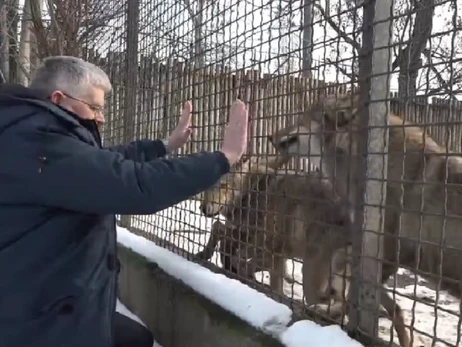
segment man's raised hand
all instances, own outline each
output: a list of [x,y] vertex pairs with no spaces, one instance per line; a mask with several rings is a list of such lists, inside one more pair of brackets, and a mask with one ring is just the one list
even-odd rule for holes
[[247,146],[248,118],[248,114],[245,103],[237,99],[231,106],[228,125],[226,127],[221,151],[227,158],[231,166],[239,160],[246,150]]
[[169,137],[167,141],[167,146],[170,151],[175,150],[180,148],[188,141],[190,137],[192,132],[191,125],[192,105],[191,101],[186,101],[183,108],[179,121],[176,127]]

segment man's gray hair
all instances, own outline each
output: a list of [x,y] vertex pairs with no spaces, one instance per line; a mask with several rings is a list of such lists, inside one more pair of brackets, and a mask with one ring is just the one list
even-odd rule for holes
[[30,88],[37,90],[48,96],[55,91],[59,90],[74,97],[81,97],[87,95],[89,91],[89,87],[101,88],[106,93],[112,89],[110,81],[107,75],[102,69],[91,63],[76,57],[68,56],[54,56],[44,59],[41,66],[37,69],[33,78],[30,84]]

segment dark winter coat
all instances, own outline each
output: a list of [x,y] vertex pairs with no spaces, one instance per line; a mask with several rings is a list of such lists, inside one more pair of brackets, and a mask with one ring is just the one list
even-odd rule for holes
[[94,122],[81,120],[75,115],[66,111],[25,87],[4,84],[0,88],[0,347],[112,347],[113,317],[115,311],[117,267],[115,214],[151,214],[171,206],[208,188],[229,170],[229,163],[221,152],[205,152],[169,160],[161,158],[165,155],[165,147],[161,141],[144,140],[108,149],[101,148],[101,138]]

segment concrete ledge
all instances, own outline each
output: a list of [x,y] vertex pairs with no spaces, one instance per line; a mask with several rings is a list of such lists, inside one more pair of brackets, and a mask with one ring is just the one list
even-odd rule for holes
[[229,312],[197,293],[177,279],[170,276],[148,259],[119,244],[119,258],[122,266],[119,278],[119,299],[148,326],[154,334],[157,341],[164,347],[255,347],[263,346],[268,347],[283,346],[279,341],[257,330]]

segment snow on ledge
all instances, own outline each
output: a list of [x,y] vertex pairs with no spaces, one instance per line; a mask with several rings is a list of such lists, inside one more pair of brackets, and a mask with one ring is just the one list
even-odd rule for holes
[[231,279],[221,274],[217,274],[204,267],[189,261],[178,255],[156,245],[151,241],[143,237],[134,234],[123,228],[117,227],[117,241],[124,246],[154,262],[168,274],[183,282],[197,292],[248,323],[256,328],[277,338],[285,330],[292,317],[292,312],[290,308],[269,298],[265,295],[251,288],[236,280]]
[[231,279],[221,274],[215,273],[206,268],[187,260],[176,254],[156,245],[151,241],[143,237],[136,235],[121,227],[117,227],[117,242],[124,246],[154,262],[167,273],[181,281],[202,295],[256,328],[276,338],[284,345],[288,347],[363,347],[360,343],[348,336],[338,325],[322,326],[308,320],[298,321],[288,327],[293,311],[288,307],[269,298],[263,294],[251,288],[236,280]]

